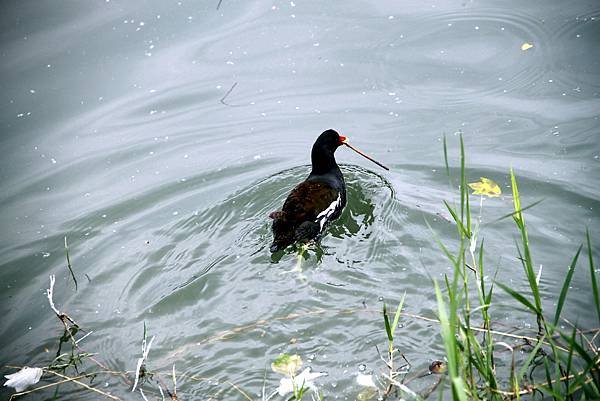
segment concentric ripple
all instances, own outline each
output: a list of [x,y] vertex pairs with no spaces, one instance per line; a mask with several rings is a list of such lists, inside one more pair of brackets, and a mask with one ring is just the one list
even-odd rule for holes
[[[377,53],[384,80],[377,85],[394,93],[404,104],[426,106],[449,106],[475,103],[482,99],[509,94],[534,94],[539,91],[535,84],[551,69],[552,63],[549,58],[551,30],[540,18],[513,10],[490,8],[479,8],[475,10],[465,9],[419,16],[418,20],[392,24],[393,35],[389,35],[379,42]],[[393,74],[392,69],[408,65],[418,67],[419,75]],[[532,43],[535,48],[522,52],[521,45],[526,42]],[[434,72],[440,69],[446,70],[444,76]]]

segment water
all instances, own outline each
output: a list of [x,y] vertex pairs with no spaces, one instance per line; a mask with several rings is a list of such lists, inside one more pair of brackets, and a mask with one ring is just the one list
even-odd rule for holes
[[[181,400],[216,394],[223,399],[243,399],[227,380],[259,399],[266,367],[267,391],[276,388],[279,377],[268,368],[280,352],[299,353],[314,370],[330,373],[319,381],[327,398],[355,399],[360,390],[353,380],[360,367],[377,372],[384,368],[374,348],[386,343],[380,314],[382,299],[394,305],[406,291],[406,312],[433,319],[436,307],[431,281],[451,272],[426,223],[452,248],[455,230],[441,201],[457,201],[445,175],[441,137],[447,134],[453,174],[457,174],[458,132],[464,132],[471,182],[485,175],[501,184],[505,197],[484,200],[483,221],[488,223],[510,211],[509,166],[518,174],[524,205],[543,198],[544,202],[526,212],[536,267],[543,264],[541,286],[548,309],[554,305],[568,264],[588,226],[597,244],[599,216],[600,7],[595,1],[513,3],[495,1],[393,2],[280,2],[224,0],[217,11],[217,2],[147,2],[142,5],[117,2],[11,2],[3,4],[1,44],[2,65],[0,194],[1,360],[3,365],[48,366],[62,330],[44,295],[50,273],[57,276],[55,302],[92,334],[81,343],[113,370],[133,370],[139,354],[144,321],[155,340],[147,367],[167,373],[175,363]],[[295,254],[271,257],[268,213],[279,208],[291,187],[307,175],[310,147],[320,131],[332,127],[392,169],[387,173],[344,148],[336,152],[349,187],[349,203],[343,215],[302,264],[305,281],[294,272]],[[484,227],[490,274],[497,268],[499,280],[523,291],[527,286],[514,250],[515,229],[509,219]],[[398,344],[417,373],[444,355],[436,324],[416,318],[403,318]],[[584,327],[596,327],[587,264],[580,264],[564,314]],[[495,322],[511,326],[535,325],[498,289]],[[123,399],[139,399],[119,377],[99,376],[98,385]],[[63,240],[67,235],[79,287],[75,293],[66,268]],[[432,384],[426,379],[414,384],[417,389]],[[78,388],[65,386],[60,390],[72,395]],[[76,399],[97,399],[86,391]]]

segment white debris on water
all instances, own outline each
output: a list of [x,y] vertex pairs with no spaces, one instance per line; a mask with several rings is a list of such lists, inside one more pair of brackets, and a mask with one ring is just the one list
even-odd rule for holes
[[377,387],[373,379],[373,375],[369,374],[365,374],[359,373],[356,377],[356,382],[361,386],[366,387],[377,388]]
[[14,387],[17,392],[21,392],[31,385],[38,383],[44,371],[40,368],[35,367],[33,368],[25,367],[15,373],[4,376],[7,380],[4,384],[4,386]]

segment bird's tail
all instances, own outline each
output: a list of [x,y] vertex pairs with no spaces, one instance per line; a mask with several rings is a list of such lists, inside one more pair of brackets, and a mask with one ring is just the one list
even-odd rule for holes
[[270,251],[273,253],[285,249],[289,244],[290,246],[293,242],[294,233],[293,228],[285,218],[285,212],[281,211],[277,211],[270,214],[269,217],[273,219],[272,232],[273,230],[273,242],[270,247]]

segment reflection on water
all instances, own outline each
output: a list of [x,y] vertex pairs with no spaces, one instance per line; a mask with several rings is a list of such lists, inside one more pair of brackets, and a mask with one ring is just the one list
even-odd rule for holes
[[[224,0],[222,4],[150,1],[143,7],[111,1],[94,4],[6,3],[2,13],[2,80],[0,190],[0,297],[2,361],[16,365],[45,366],[60,330],[44,295],[50,273],[57,276],[55,302],[93,334],[85,339],[86,350],[97,351],[112,370],[134,369],[144,321],[155,339],[148,366],[206,377],[211,381],[180,380],[181,399],[218,392],[224,400],[239,395],[221,383],[229,379],[253,395],[261,393],[264,369],[280,352],[300,353],[314,369],[330,373],[322,382],[325,395],[354,398],[359,391],[353,379],[361,364],[376,370],[380,361],[374,347],[386,341],[379,314],[382,299],[394,304],[405,291],[407,312],[426,317],[436,316],[431,280],[450,271],[426,223],[452,248],[455,229],[441,200],[455,201],[456,183],[447,184],[440,137],[447,134],[451,159],[458,152],[457,132],[465,135],[469,181],[489,176],[509,194],[507,170],[511,165],[518,175],[525,205],[544,197],[545,202],[527,211],[535,264],[544,266],[541,287],[545,303],[553,305],[569,258],[579,246],[586,225],[595,239],[600,221],[599,63],[600,10],[594,1],[581,1],[565,7],[562,3],[468,2],[347,2],[340,4]],[[272,257],[267,247],[271,240],[269,213],[281,206],[289,190],[307,175],[312,142],[326,128],[335,128],[392,170],[374,173],[367,161],[342,148],[335,153],[348,185],[348,206],[302,262],[304,281],[288,273],[298,261],[293,249]],[[498,278],[517,290],[526,289],[513,245],[514,229],[509,221],[493,222],[510,211],[512,199],[507,195],[484,202],[483,219],[489,266],[498,270]],[[416,370],[443,355],[436,326],[424,320],[406,320],[400,345]],[[587,328],[593,321],[590,295],[568,300],[564,312]],[[63,245],[66,234],[79,287],[76,293],[67,278]],[[521,326],[521,315],[508,307],[499,309],[496,321]],[[111,378],[108,384],[121,399],[135,399],[119,379]],[[589,288],[587,271],[578,268],[571,284],[575,290]],[[74,389],[63,390],[79,399],[95,399]],[[276,386],[277,378],[267,375],[267,386]],[[525,41],[534,47],[520,50]]]
[[[350,237],[358,234],[361,229],[368,230],[375,220],[374,212],[377,204],[371,197],[379,195],[376,192],[387,192],[388,197],[393,194],[392,189],[385,179],[365,170],[352,166],[346,166],[344,170],[347,187],[347,195],[348,200],[347,205],[340,217],[340,224],[336,224],[328,231],[337,238]],[[366,232],[361,234],[364,239],[368,238],[369,234]],[[380,212],[385,213],[385,209]]]

